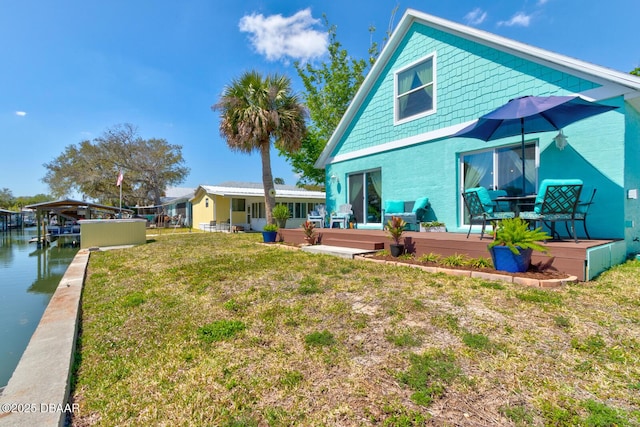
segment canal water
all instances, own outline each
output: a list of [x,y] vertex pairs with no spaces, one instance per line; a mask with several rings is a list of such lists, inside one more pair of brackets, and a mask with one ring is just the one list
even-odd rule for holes
[[30,239],[37,237],[37,231],[34,227],[23,230],[0,231],[0,387],[6,386],[43,314],[52,295],[69,265],[77,252],[78,248],[58,248],[56,244],[44,249],[37,249],[36,243],[29,243]]

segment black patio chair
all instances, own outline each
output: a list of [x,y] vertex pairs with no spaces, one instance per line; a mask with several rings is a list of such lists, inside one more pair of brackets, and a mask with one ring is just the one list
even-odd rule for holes
[[508,218],[515,218],[515,212],[496,212],[494,209],[494,204],[491,199],[487,190],[483,187],[469,188],[461,194],[468,212],[468,220],[470,225],[467,237],[469,237],[474,222],[482,224],[480,239],[482,239],[484,234],[487,222],[498,221]]

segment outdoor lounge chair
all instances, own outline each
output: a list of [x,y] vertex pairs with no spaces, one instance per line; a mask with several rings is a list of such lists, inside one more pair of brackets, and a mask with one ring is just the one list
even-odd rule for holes
[[499,221],[508,218],[515,218],[515,213],[510,211],[502,212],[495,211],[495,204],[492,200],[487,189],[483,187],[474,187],[466,190],[462,193],[463,199],[469,215],[468,219],[470,225],[467,237],[469,237],[474,222],[480,222],[482,225],[480,239],[482,239],[485,232],[486,222]]
[[382,220],[383,229],[392,217],[399,217],[406,222],[405,230],[419,231],[419,224],[423,221],[427,221],[427,216],[430,208],[429,197],[423,197],[415,200],[416,201],[393,200],[386,200],[385,203],[383,213],[383,222]]
[[307,221],[317,224],[316,226],[319,228],[324,228],[324,226],[326,211],[323,205],[317,205],[314,210],[307,214]]
[[556,231],[555,226],[556,222],[563,222],[570,227],[569,236],[573,238],[577,244],[577,237],[575,230],[576,212],[580,197],[583,185],[582,181],[578,179],[546,179],[541,182],[536,198],[533,212],[521,212],[520,217],[529,221],[535,222],[542,221],[550,228],[552,237],[560,239],[559,235]]
[[339,206],[338,212],[332,214],[330,218],[330,228],[334,228],[334,225],[338,225],[338,228],[348,228],[348,222],[351,217],[352,213],[352,204],[343,204]]

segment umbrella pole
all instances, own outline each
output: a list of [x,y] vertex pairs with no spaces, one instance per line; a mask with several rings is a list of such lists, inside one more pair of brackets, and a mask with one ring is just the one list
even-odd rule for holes
[[520,118],[521,124],[521,147],[522,153],[521,157],[522,163],[522,196],[526,195],[525,187],[526,187],[525,163],[525,145],[524,122],[524,118]]

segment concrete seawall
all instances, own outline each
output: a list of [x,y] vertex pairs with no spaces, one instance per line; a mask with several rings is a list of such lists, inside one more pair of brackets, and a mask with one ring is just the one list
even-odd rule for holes
[[21,359],[0,398],[0,427],[9,426],[13,427],[32,426],[64,426],[67,415],[71,412],[78,411],[77,407],[67,404],[70,390],[70,381],[73,365],[82,290],[89,257],[89,250],[80,250],[67,269],[51,299]]

